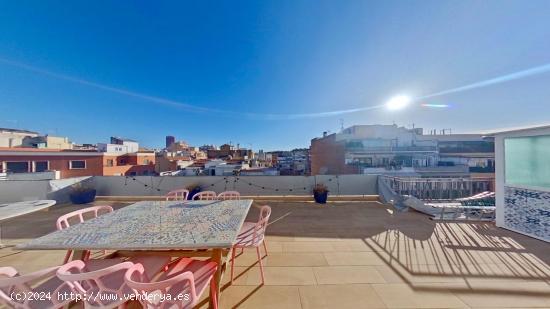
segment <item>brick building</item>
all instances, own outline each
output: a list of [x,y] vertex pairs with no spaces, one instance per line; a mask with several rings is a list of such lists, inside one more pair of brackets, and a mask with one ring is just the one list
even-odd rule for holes
[[11,173],[30,173],[37,172],[54,171],[58,172],[60,178],[67,178],[85,176],[90,176],[155,175],[155,154],[152,152],[141,152],[118,155],[93,151],[89,151],[25,148],[12,148],[0,147],[0,172]]
[[315,138],[311,140],[310,153],[311,175],[328,174],[357,174],[359,173],[358,169],[354,166],[347,165],[345,162],[345,156],[346,152],[345,143],[336,141],[336,134],[329,135],[325,134],[322,138]]
[[494,170],[494,144],[491,140],[487,140],[482,134],[448,134],[444,131],[440,134],[433,130],[430,134],[425,134],[421,128],[406,128],[395,125],[357,125],[345,129],[338,133],[328,135],[324,133],[322,137],[312,139],[310,148],[311,168],[311,175],[328,174],[403,174],[407,173],[413,176],[468,177],[475,173],[483,173],[485,177],[490,177]]

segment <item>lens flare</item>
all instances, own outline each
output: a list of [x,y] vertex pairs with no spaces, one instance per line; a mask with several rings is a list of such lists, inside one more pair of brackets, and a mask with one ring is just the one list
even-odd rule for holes
[[447,104],[434,104],[424,103],[419,105],[422,107],[435,108],[448,108],[451,106]]

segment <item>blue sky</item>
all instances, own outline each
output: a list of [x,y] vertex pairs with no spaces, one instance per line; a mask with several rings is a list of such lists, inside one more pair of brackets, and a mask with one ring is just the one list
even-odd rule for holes
[[309,141],[324,131],[337,132],[342,118],[345,126],[356,124],[387,124],[414,125],[430,129],[452,128],[454,132],[470,132],[549,122],[550,106],[550,72],[463,92],[432,98],[419,103],[448,104],[448,109],[423,108],[416,105],[401,111],[389,111],[383,108],[327,117],[301,118],[265,116],[275,114],[321,113],[380,105],[397,93],[418,97],[550,63],[550,1],[479,1],[197,1],[191,2],[109,1],[1,1],[0,9],[0,127],[16,127],[69,137],[77,143],[106,142],[111,134],[133,138],[150,147],[162,146],[165,135],[170,134],[196,145],[232,142],[256,149],[274,150],[309,146]]

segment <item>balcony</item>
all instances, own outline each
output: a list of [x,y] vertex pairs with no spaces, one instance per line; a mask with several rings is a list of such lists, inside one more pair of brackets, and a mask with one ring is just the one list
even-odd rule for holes
[[346,146],[346,151],[352,153],[427,153],[425,152],[432,153],[437,153],[437,146],[404,146],[396,147],[398,146],[378,147],[366,147],[352,144]]
[[495,173],[495,167],[481,167],[477,166],[475,167],[469,167],[469,172],[474,173]]
[[[550,244],[495,227],[492,223],[430,221],[426,216],[412,211],[400,213],[391,206],[370,199],[372,176],[357,175],[352,178],[328,176],[321,179],[328,184],[335,200],[337,196],[337,180],[342,187],[338,201],[324,205],[311,203],[303,190],[297,193],[270,191],[238,181],[235,187],[265,194],[254,195],[254,206],[269,204],[273,211],[267,231],[268,256],[263,259],[266,273],[265,285],[259,285],[259,273],[254,250],[248,250],[236,259],[236,281],[230,286],[227,273],[223,280],[220,308],[459,308],[550,307]],[[18,244],[54,231],[57,217],[83,206],[62,204],[47,211],[22,216],[2,223],[2,240],[7,245]],[[103,195],[95,204],[109,204],[119,209],[130,204],[123,199],[141,199],[136,195],[152,195],[150,177],[134,180],[123,177],[98,177],[92,180],[100,192],[127,192],[128,196]],[[57,251],[20,251],[8,246],[0,250],[0,265],[12,265],[24,273],[61,263],[65,253]],[[244,178],[266,188],[295,188],[299,185],[306,185],[306,177],[256,177]],[[258,210],[252,207],[247,220],[257,220]],[[221,181],[213,186],[217,192],[228,184],[220,176]],[[160,184],[163,189],[170,184],[167,179],[184,177],[166,177]],[[118,188],[116,184],[127,179],[127,186]],[[206,298],[198,307],[207,308]]]

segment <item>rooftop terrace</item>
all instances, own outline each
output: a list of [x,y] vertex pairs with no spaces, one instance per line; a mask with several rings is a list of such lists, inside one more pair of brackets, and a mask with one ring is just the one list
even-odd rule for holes
[[[271,223],[267,231],[268,257],[264,258],[266,269],[266,283],[261,287],[255,252],[247,251],[236,260],[236,280],[232,286],[228,285],[229,275],[224,275],[220,308],[504,308],[510,307],[533,308],[550,308],[550,244],[498,228],[491,223],[453,222],[435,222],[416,212],[396,213],[392,207],[375,202],[336,202],[321,206],[311,203],[279,201],[269,203],[273,209]],[[58,216],[81,206],[61,205],[52,209],[16,218],[2,223],[3,243],[13,245],[52,232]],[[17,251],[10,247],[0,250],[0,266],[12,265],[24,273],[61,263],[65,253],[58,251]],[[252,220],[257,218],[257,209],[253,208],[248,216]],[[117,209],[128,204],[114,203]],[[205,300],[200,308],[208,306]]]

